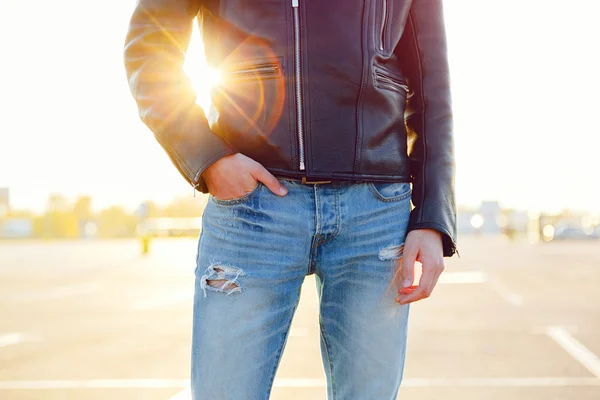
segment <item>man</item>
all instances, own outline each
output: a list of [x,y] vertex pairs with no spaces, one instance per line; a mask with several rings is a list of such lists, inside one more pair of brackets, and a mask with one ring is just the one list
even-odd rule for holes
[[[194,399],[268,399],[305,275],[316,274],[320,300],[321,347],[330,400],[395,399],[401,381],[405,355],[409,303],[429,297],[444,266],[443,257],[455,254],[454,164],[450,94],[442,0],[139,0],[132,17],[125,45],[125,62],[130,85],[143,119],[186,180],[199,191],[210,194],[198,247],[192,352],[192,393]],[[222,82],[211,91],[212,104],[205,112],[195,103],[195,94],[181,68],[195,18],[200,24],[208,64],[221,72]],[[413,286],[415,261],[422,262],[422,278]]]

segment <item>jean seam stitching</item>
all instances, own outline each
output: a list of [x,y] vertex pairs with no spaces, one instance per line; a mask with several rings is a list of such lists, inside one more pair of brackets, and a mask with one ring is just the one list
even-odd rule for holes
[[341,228],[339,212],[340,209],[339,204],[339,195],[336,190],[335,200],[336,204],[336,231],[328,235],[320,235],[323,239],[318,242],[317,245],[322,245],[326,244],[330,242],[338,236],[341,231]]
[[288,321],[287,327],[282,337],[276,357],[274,367],[272,371],[266,395],[267,400],[270,396],[270,393],[272,389],[273,384],[276,373],[285,342],[285,340],[288,335],[291,328],[291,324],[296,310],[298,306],[300,295],[298,295],[297,299]]
[[308,266],[307,275],[311,274],[316,268],[315,258],[316,256],[316,251],[320,243],[316,236],[313,236],[309,258]]
[[194,277],[196,277],[199,269],[199,263],[201,255],[200,254],[201,250],[202,236],[203,238],[204,229],[201,229],[198,240],[197,249],[196,259],[196,263],[194,271]]
[[332,359],[329,348],[328,342],[327,342],[325,329],[321,320],[320,327],[320,331],[323,342],[325,348],[325,352],[327,359],[327,364],[329,370],[329,374],[331,386],[332,398],[329,400],[334,400],[335,398],[335,387],[333,378],[332,363]]

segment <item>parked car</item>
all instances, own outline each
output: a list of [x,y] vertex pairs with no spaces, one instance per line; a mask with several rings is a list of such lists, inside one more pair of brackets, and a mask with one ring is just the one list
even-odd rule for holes
[[574,226],[557,226],[554,233],[553,240],[580,240],[589,239],[592,237],[586,233],[582,228]]

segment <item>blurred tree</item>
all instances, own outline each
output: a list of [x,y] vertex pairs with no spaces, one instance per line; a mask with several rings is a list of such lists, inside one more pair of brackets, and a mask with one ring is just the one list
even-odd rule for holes
[[11,210],[7,213],[6,217],[9,218],[20,218],[33,220],[35,218],[35,214],[31,211],[27,210]]
[[68,212],[69,210],[68,203],[65,197],[60,194],[54,193],[49,196],[47,203],[47,212]]
[[72,212],[77,220],[81,221],[85,220],[89,220],[93,218],[92,205],[92,201],[91,197],[87,196],[80,196],[76,201],[72,208]]
[[178,196],[171,203],[164,208],[161,216],[174,218],[175,217],[201,217],[209,196],[198,196],[194,197],[190,196]]
[[100,212],[97,218],[98,228],[98,236],[103,237],[130,237],[135,235],[137,223],[137,216],[128,214],[120,206],[112,206]]
[[71,238],[75,238],[79,236],[79,230],[77,220],[73,214],[59,211],[51,211],[34,220],[34,235],[44,238],[59,238],[64,239]]
[[45,214],[39,217],[34,219],[33,228],[33,232],[35,236],[45,238],[60,238],[62,239],[78,237],[79,230],[76,217],[70,211],[67,200],[61,194],[52,194],[48,197],[47,204],[47,210]]

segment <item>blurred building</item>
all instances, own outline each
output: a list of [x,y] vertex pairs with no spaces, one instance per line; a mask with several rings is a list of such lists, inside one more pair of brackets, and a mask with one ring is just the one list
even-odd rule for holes
[[0,218],[2,218],[6,216],[6,215],[10,210],[10,200],[9,195],[10,193],[9,188],[0,188]]
[[461,208],[459,208],[457,215],[457,229],[459,234],[471,234],[475,233],[475,229],[472,225],[472,221],[474,217],[478,214],[477,211]]
[[490,234],[497,235],[502,233],[502,228],[503,220],[502,209],[498,201],[486,201],[481,204],[480,210],[481,220],[481,225],[479,229],[480,233],[485,234]]
[[0,220],[0,239],[19,239],[28,238],[32,237],[33,233],[33,223],[30,219],[22,218],[7,218]]
[[459,234],[474,234],[497,235],[501,234],[503,231],[503,227],[506,223],[506,219],[498,202],[494,201],[487,201],[482,203],[479,209],[458,209],[457,222]]

